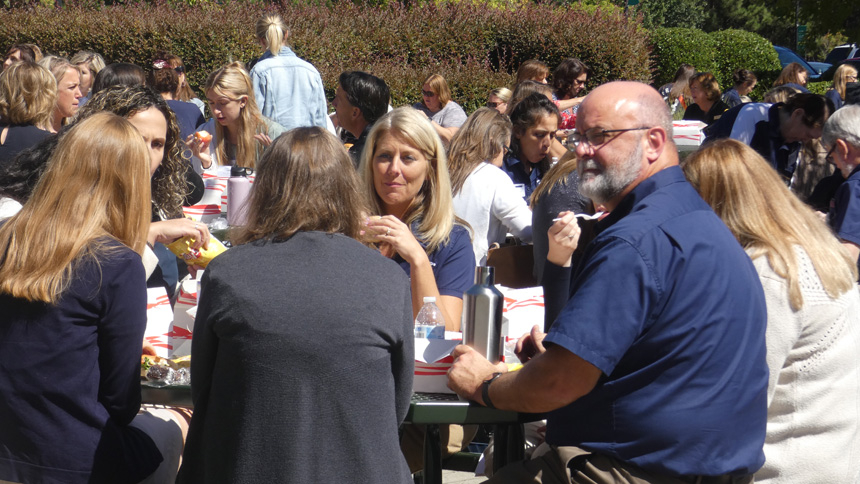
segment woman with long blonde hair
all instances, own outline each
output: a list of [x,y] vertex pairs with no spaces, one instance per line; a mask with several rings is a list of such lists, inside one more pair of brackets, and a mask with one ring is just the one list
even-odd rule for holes
[[[767,462],[755,477],[756,482],[852,482],[860,468],[860,408],[856,404],[860,391],[860,298],[856,284],[858,268],[823,221],[808,207],[789,191],[773,168],[751,148],[735,140],[717,140],[691,155],[682,166],[687,178],[728,227],[753,260],[764,289],[768,315],[766,339],[770,378],[768,386],[768,422],[764,450]],[[830,449],[841,449],[836,455]]]
[[281,17],[276,14],[267,14],[257,20],[255,27],[255,33],[259,43],[265,48],[265,52],[251,70],[250,75],[257,104],[263,115],[270,118],[288,129],[299,127],[314,126],[327,127],[329,122],[327,110],[327,101],[321,76],[314,66],[297,56],[288,45],[290,30]]
[[0,479],[18,482],[139,482],[156,469],[163,457],[148,433],[140,428],[137,417],[140,407],[139,358],[146,322],[146,287],[141,255],[145,248],[150,216],[149,155],[139,132],[127,121],[114,114],[100,113],[74,126],[61,140],[29,202],[0,228],[0,310],[4,315],[0,328],[0,426]]
[[195,158],[195,168],[198,172],[215,171],[218,166],[229,166],[233,165],[254,168],[264,149],[285,130],[283,126],[261,114],[256,102],[250,77],[240,62],[233,62],[211,73],[205,83],[206,96],[209,102],[213,118],[201,128],[213,135],[211,141],[204,141],[190,135],[185,142],[192,147]]
[[468,231],[455,220],[452,192],[444,147],[429,120],[415,109],[404,107],[390,112],[378,120],[369,134],[362,156],[360,169],[373,216],[369,217],[366,230],[372,242],[378,243],[383,254],[394,259],[411,277],[413,311],[416,316],[423,303],[423,297],[435,297],[444,317],[448,330],[458,331],[461,319],[463,293],[472,285],[475,265],[475,259]]
[[837,68],[834,74],[832,88],[825,93],[826,97],[833,101],[835,109],[839,109],[844,105],[844,101],[846,97],[846,84],[858,81],[858,72],[856,68],[849,64],[843,64]]

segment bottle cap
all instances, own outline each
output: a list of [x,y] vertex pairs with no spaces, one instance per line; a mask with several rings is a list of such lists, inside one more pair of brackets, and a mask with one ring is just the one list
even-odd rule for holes
[[430,302],[434,303],[436,302],[436,298],[434,297],[424,297],[423,299],[423,303],[425,304]]
[[232,165],[231,168],[231,172],[230,177],[241,177],[245,176],[246,177],[251,174],[253,174],[253,169],[236,165]]

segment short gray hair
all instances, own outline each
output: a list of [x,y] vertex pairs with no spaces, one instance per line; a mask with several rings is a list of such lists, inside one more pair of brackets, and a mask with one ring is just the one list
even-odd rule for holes
[[829,118],[824,126],[821,139],[822,144],[826,147],[832,147],[838,139],[842,139],[849,144],[860,149],[860,105],[846,105],[835,111]]

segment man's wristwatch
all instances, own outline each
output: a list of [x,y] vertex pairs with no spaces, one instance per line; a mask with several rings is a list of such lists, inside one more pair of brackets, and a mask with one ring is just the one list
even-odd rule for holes
[[494,409],[495,407],[492,402],[489,395],[489,389],[490,385],[495,379],[499,378],[502,374],[501,372],[495,372],[490,379],[486,380],[482,383],[482,399],[485,406],[489,408]]

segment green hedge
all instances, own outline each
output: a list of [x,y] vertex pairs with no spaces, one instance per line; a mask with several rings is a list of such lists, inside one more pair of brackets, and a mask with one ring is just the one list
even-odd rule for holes
[[685,63],[694,66],[699,72],[711,72],[716,71],[715,48],[713,39],[701,30],[688,28],[659,28],[652,31],[653,48],[651,53],[654,70],[654,85],[659,86],[672,82],[676,71],[680,65]]
[[672,77],[680,64],[685,63],[692,64],[699,72],[713,72],[724,91],[732,86],[732,73],[739,68],[745,68],[754,72],[759,80],[757,87],[752,94],[753,99],[759,98],[767,91],[778,75],[781,69],[778,57],[771,43],[757,34],[739,30],[724,30],[707,34],[697,29],[677,28],[655,29],[652,35],[653,46],[652,55],[652,63],[655,69],[655,85],[661,85],[672,81]]
[[408,7],[401,4],[377,6],[342,3],[327,6],[289,3],[276,6],[253,3],[204,4],[171,6],[163,3],[105,7],[70,6],[62,9],[44,8],[0,10],[0,48],[16,42],[33,42],[47,52],[67,56],[82,48],[97,51],[109,62],[131,62],[146,67],[156,50],[168,50],[182,57],[188,69],[189,84],[198,89],[208,73],[231,60],[252,61],[262,53],[253,35],[253,23],[264,13],[277,10],[292,28],[291,44],[298,55],[316,66],[332,99],[338,75],[345,70],[362,69],[384,78],[392,90],[392,104],[401,105],[419,101],[420,82],[434,71],[446,76],[455,99],[469,111],[483,104],[490,89],[511,84],[518,63],[530,58],[539,58],[553,68],[564,57],[579,57],[593,69],[591,86],[614,79],[649,80],[649,37],[636,18],[627,18],[619,9],[529,4],[518,8],[493,8],[464,3]]

